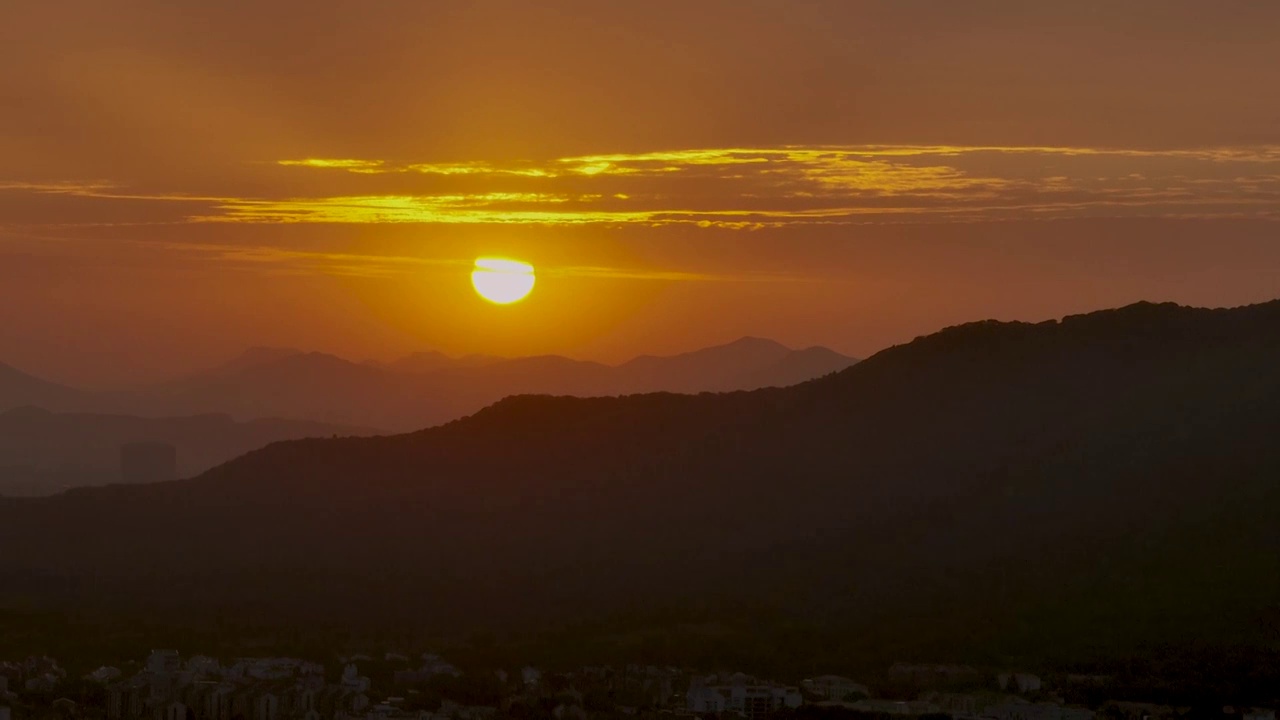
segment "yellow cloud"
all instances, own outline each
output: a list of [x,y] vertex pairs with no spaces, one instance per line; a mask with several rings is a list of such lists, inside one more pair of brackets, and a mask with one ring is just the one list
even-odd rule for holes
[[497,167],[484,163],[475,162],[469,163],[435,164],[414,164],[406,166],[405,170],[425,174],[450,175],[508,175],[530,177],[555,177],[555,174],[548,170],[535,167]]
[[[278,165],[306,172],[331,172],[334,191],[306,198],[270,193],[254,196],[140,191],[102,182],[0,182],[0,191],[195,204],[200,208],[182,215],[188,222],[233,223],[359,223],[687,225],[736,229],[749,229],[808,224],[963,221],[1195,213],[1207,217],[1280,217],[1280,146],[1157,150],[1149,149],[1034,146],[868,145],[710,148],[570,156],[541,161],[496,162],[398,163],[381,159],[311,158],[278,161]],[[363,175],[384,175],[374,193]],[[435,176],[426,195],[418,175]]]
[[555,177],[554,173],[546,169],[535,167],[500,167],[484,162],[446,163],[417,163],[397,166],[382,160],[334,159],[320,158],[278,160],[275,164],[286,167],[294,167],[343,170],[359,174],[377,174],[416,173],[434,175],[507,175],[531,177]]
[[276,164],[289,167],[327,168],[346,170],[350,172],[369,174],[383,172],[386,165],[384,161],[376,160],[342,159],[307,158],[299,160],[281,160]]

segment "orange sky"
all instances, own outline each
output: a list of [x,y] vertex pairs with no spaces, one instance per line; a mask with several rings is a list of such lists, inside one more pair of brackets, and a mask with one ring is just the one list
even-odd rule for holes
[[[426,349],[507,354],[556,353],[615,361],[642,352],[675,352],[751,334],[863,355],[945,325],[978,318],[1040,319],[1143,299],[1228,306],[1280,296],[1280,63],[1280,4],[1249,2],[870,2],[818,1],[369,3],[330,0],[202,3],[8,0],[0,15],[0,360],[55,379],[101,385],[139,382],[217,362],[252,344],[290,345],[364,359]],[[538,266],[538,285],[528,301],[503,308],[482,302],[470,291],[468,275],[477,255],[510,255]]]

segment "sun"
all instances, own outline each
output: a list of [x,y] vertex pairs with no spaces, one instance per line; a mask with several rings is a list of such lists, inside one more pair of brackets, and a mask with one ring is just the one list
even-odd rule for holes
[[474,289],[483,299],[496,304],[505,305],[517,302],[528,296],[534,287],[535,277],[533,266],[524,262],[503,258],[483,257],[477,259],[471,277]]

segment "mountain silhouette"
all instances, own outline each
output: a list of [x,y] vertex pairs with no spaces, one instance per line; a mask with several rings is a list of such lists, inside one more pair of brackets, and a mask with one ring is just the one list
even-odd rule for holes
[[424,352],[414,353],[386,364],[374,364],[397,372],[416,373],[423,373],[456,368],[484,366],[501,362],[507,358],[476,354],[472,354],[459,357],[453,357],[437,351]]
[[[652,394],[590,398],[526,396],[508,398],[464,419],[402,436],[291,441],[267,446],[188,481],[75,490],[50,499],[0,501],[0,546],[23,548],[0,559],[0,570],[13,578],[51,574],[71,582],[90,577],[116,602],[146,607],[161,577],[185,579],[163,596],[190,611],[213,604],[225,608],[252,596],[257,613],[377,617],[379,622],[556,623],[632,607],[757,606],[821,622],[833,638],[886,652],[937,653],[977,647],[1008,652],[1091,652],[1170,640],[1273,642],[1269,623],[1280,600],[1280,443],[1280,302],[1218,311],[1147,303],[1037,324],[981,322],[948,329],[884,351],[836,374],[791,387],[699,395]],[[771,358],[777,350],[750,340],[751,351]]]
[[0,362],[0,409],[9,409],[27,406],[36,406],[54,410],[89,409],[101,409],[109,403],[90,393],[41,379]]
[[730,344],[670,357],[641,357],[617,367],[556,356],[511,358],[471,355],[455,358],[438,353],[417,353],[390,363],[356,363],[333,355],[282,348],[253,348],[223,365],[167,382],[131,391],[94,394],[50,387],[41,389],[34,377],[5,385],[0,377],[0,410],[29,404],[67,411],[110,411],[142,416],[165,417],[220,413],[242,420],[266,417],[285,417],[332,424],[400,431],[415,430],[456,419],[512,394],[602,396],[661,391],[688,392],[739,390],[799,382],[847,367],[855,360],[831,351],[792,351],[776,342],[746,338]]
[[[702,391],[726,391],[769,386],[768,371],[793,353],[789,348],[773,341],[749,337],[744,337],[732,343],[668,357],[640,356],[617,367],[631,393],[663,391],[690,393]],[[849,364],[846,359],[843,364],[838,361],[826,371],[841,369]],[[754,375],[764,375],[759,384],[753,384]]]
[[104,414],[54,413],[31,406],[0,412],[0,495],[48,495],[76,486],[101,485],[120,482],[120,446],[137,442],[163,442],[175,447],[179,477],[193,476],[247,452],[281,440],[338,435],[372,434],[373,430],[292,420],[266,419],[238,422],[223,414],[168,418],[146,418]]
[[799,384],[843,369],[848,366],[848,358],[823,347],[812,347],[806,349],[788,352],[770,365],[753,373],[741,382],[748,388],[768,387],[783,387]]
[[266,417],[288,417],[328,423],[374,426],[399,426],[399,422],[407,422],[405,415],[410,397],[427,403],[399,376],[378,368],[351,362],[333,355],[315,352],[249,353],[223,366],[162,385],[129,393],[120,402],[143,415],[178,415],[214,412],[228,414],[239,419]]
[[293,348],[258,346],[248,349],[228,362],[206,371],[196,376],[224,375],[233,374],[247,369],[293,358],[300,355],[305,355],[304,351]]

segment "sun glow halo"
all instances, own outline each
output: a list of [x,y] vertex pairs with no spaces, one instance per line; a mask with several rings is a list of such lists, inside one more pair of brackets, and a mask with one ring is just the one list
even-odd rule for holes
[[483,299],[496,304],[505,305],[517,302],[527,297],[534,287],[535,279],[534,269],[532,265],[520,261],[502,258],[483,257],[477,259],[471,277],[474,289]]

